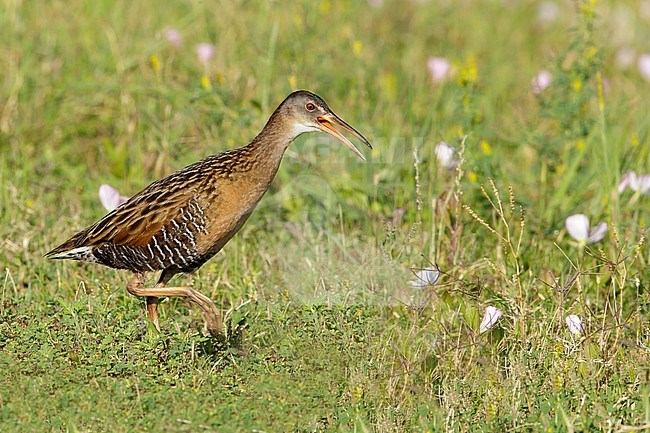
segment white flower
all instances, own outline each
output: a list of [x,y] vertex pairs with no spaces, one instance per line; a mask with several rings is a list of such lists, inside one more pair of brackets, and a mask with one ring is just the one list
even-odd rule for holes
[[419,270],[416,274],[416,279],[408,282],[408,285],[415,288],[423,288],[436,283],[440,277],[440,273],[439,269],[435,268],[427,268]]
[[479,333],[483,333],[490,329],[499,319],[503,314],[501,310],[493,306],[488,306],[485,310],[483,318],[479,329]]
[[446,58],[442,57],[430,57],[427,61],[427,66],[430,72],[432,80],[435,84],[440,83],[446,79],[449,74],[451,70],[451,63]]
[[129,197],[120,195],[118,191],[114,188],[107,184],[102,184],[99,189],[99,197],[102,204],[108,211],[111,211],[127,201]]
[[576,315],[568,315],[565,320],[569,331],[573,334],[581,334],[583,331],[583,327],[581,319]]
[[546,70],[541,70],[531,81],[531,86],[534,94],[539,94],[549,87],[552,84],[553,78],[552,74]]
[[580,242],[594,243],[600,241],[608,230],[608,225],[604,222],[602,222],[592,229],[590,226],[588,217],[583,214],[577,214],[566,217],[565,225],[570,235],[576,240]]
[[637,66],[638,64],[638,69],[641,76],[646,81],[650,82],[650,53],[644,53],[639,56]]
[[642,175],[638,175],[633,171],[629,171],[621,177],[618,187],[618,192],[621,193],[629,186],[634,192],[638,191],[645,195],[650,193],[650,174]]
[[646,195],[650,193],[650,174],[644,175],[636,175],[636,182],[630,184],[631,189],[635,191],[639,191],[643,194]]
[[434,152],[438,160],[443,167],[451,169],[455,168],[458,164],[458,161],[455,157],[455,149],[448,145],[446,142],[442,141],[435,146]]

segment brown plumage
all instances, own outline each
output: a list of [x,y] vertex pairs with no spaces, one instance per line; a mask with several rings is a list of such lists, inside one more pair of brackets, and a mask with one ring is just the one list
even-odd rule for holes
[[[173,296],[186,297],[199,305],[204,311],[209,332],[220,332],[223,327],[219,311],[208,297],[189,287],[164,287],[176,273],[195,271],[220,250],[243,225],[263,196],[276,174],[285,151],[291,142],[303,132],[321,131],[331,134],[348,146],[363,159],[361,152],[333,126],[338,126],[355,136],[370,148],[370,144],[363,136],[333,113],[321,98],[307,91],[298,91],[289,95],[274,112],[259,135],[246,146],[212,155],[151,184],[97,222],[46,254],[48,258],[80,260],[99,263],[113,268],[130,270],[136,274],[126,287],[131,294],[146,297],[149,317],[158,329],[157,306],[160,297]],[[162,270],[158,283],[153,287],[144,287],[144,273]]]

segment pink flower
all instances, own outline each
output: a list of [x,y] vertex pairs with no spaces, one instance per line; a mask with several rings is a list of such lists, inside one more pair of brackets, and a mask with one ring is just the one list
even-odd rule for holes
[[618,192],[619,194],[623,192],[627,187],[631,185],[632,182],[636,183],[637,179],[636,178],[636,173],[633,171],[629,171],[622,176],[620,181],[618,185]]
[[214,45],[207,43],[201,43],[196,46],[196,50],[199,61],[205,65],[207,65],[209,61],[213,58],[216,52],[216,49]]
[[496,324],[496,322],[500,319],[503,314],[502,310],[499,309],[493,306],[488,306],[485,310],[483,318],[479,329],[479,333],[484,333]]
[[549,87],[552,83],[553,79],[552,75],[548,70],[542,70],[532,79],[531,84],[532,89],[534,94],[539,94]]
[[565,321],[569,330],[572,334],[581,334],[583,331],[583,327],[581,319],[576,315],[570,315],[566,317]]
[[641,76],[644,80],[650,82],[650,53],[645,53],[640,55],[638,59],[638,69]]
[[540,3],[537,10],[537,18],[539,22],[546,23],[550,23],[554,21],[558,18],[560,7],[554,2],[549,1],[545,1]]
[[585,242],[589,244],[597,242],[603,239],[605,234],[608,230],[608,225],[604,222],[602,222],[592,229],[590,226],[588,217],[583,214],[575,214],[568,217],[565,222],[566,229],[574,239],[580,242]]
[[392,225],[395,226],[399,225],[401,223],[403,216],[405,212],[404,209],[398,208],[392,212]]
[[176,29],[167,29],[164,33],[167,40],[171,45],[178,48],[182,45],[182,38],[180,32]]
[[455,149],[447,144],[445,141],[441,141],[441,142],[437,144],[434,150],[435,155],[441,165],[446,168],[453,169],[458,165],[458,161],[455,157]]
[[102,184],[99,189],[99,197],[102,204],[108,211],[111,211],[127,201],[128,201],[129,197],[120,195],[118,191],[114,188],[107,184]]
[[445,80],[449,74],[451,70],[451,66],[450,61],[443,57],[430,57],[427,62],[427,66],[430,72],[433,82],[437,84]]
[[618,192],[621,193],[629,186],[635,192],[639,191],[644,195],[650,194],[650,174],[642,175],[637,175],[634,171],[630,171],[622,176],[618,186]]

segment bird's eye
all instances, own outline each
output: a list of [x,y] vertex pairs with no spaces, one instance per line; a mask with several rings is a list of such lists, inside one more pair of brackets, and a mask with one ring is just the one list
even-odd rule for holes
[[305,105],[306,110],[310,112],[314,111],[316,107],[315,106],[313,103],[310,102]]

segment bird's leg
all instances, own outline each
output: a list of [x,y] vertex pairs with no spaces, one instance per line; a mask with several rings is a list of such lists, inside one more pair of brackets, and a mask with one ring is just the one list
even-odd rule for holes
[[127,291],[133,295],[143,297],[147,297],[147,307],[151,320],[157,322],[157,305],[158,299],[155,298],[174,296],[187,298],[198,305],[204,312],[209,332],[215,334],[223,332],[223,325],[220,312],[211,300],[206,296],[190,287],[164,287],[165,279],[165,273],[163,273],[159,282],[155,287],[149,288],[144,287],[144,274],[140,273],[136,273],[133,278],[127,285]]
[[[158,305],[160,301],[160,297],[150,296],[146,296],[146,302],[147,310],[149,318],[154,325],[159,332],[160,328],[158,318]],[[155,287],[159,288],[164,287],[167,283],[176,273],[175,271],[167,269],[163,270],[157,283]]]
[[[152,296],[148,296],[146,299],[146,305],[148,316],[151,321],[154,325],[156,329],[160,332],[160,329],[157,309],[160,298]],[[158,285],[155,286],[158,287]]]

